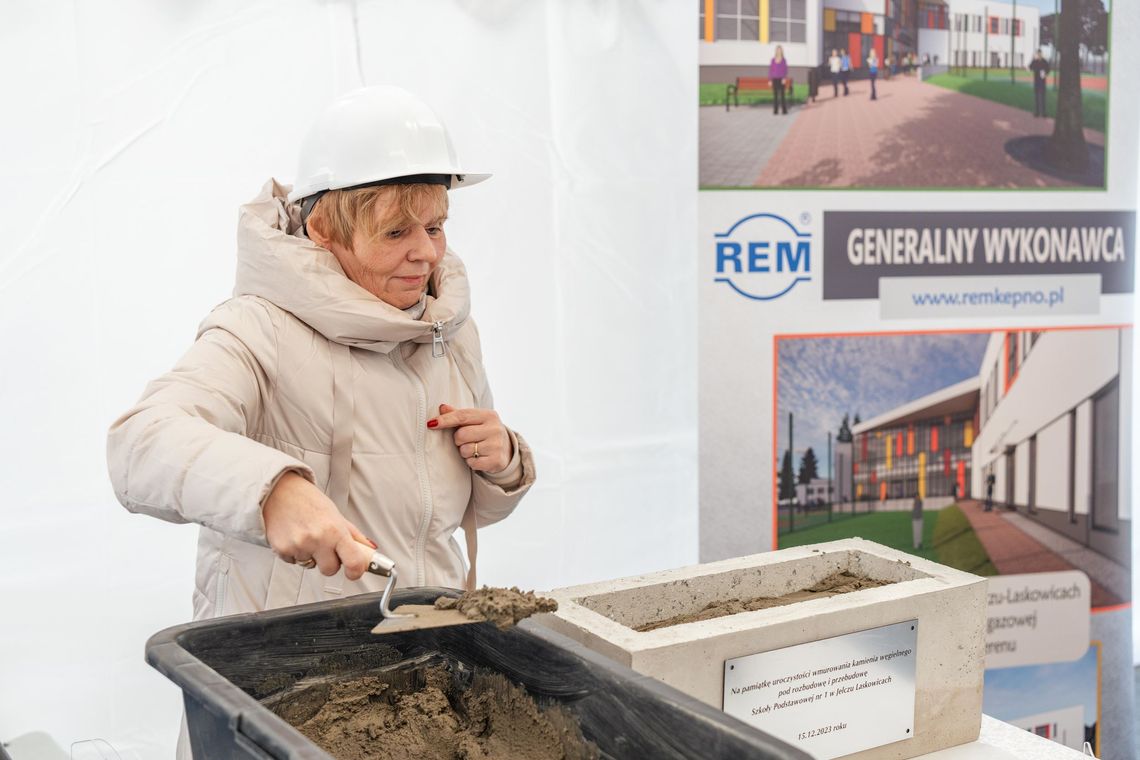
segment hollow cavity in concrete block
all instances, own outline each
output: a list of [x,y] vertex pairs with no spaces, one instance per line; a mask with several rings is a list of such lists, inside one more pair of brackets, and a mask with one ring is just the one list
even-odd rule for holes
[[[914,737],[849,755],[860,760],[900,760],[977,739],[980,727],[984,647],[985,579],[860,539],[846,539],[552,591],[559,604],[558,612],[541,617],[541,622],[640,672],[650,675],[723,709],[725,660],[840,636],[917,619]],[[890,583],[885,586],[641,632],[633,630],[649,623],[701,611],[711,603],[780,596],[807,589],[839,571]]]

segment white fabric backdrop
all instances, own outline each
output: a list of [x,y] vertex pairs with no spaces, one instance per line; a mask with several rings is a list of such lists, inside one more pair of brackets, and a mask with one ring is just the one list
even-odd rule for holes
[[195,529],[128,514],[115,502],[106,476],[104,430],[191,343],[199,320],[230,293],[237,208],[271,175],[291,182],[297,144],[314,114],[333,96],[363,84],[400,84],[431,102],[450,127],[463,162],[497,173],[489,183],[454,194],[448,240],[467,261],[491,379],[502,416],[526,435],[538,454],[539,483],[513,518],[481,534],[481,580],[543,589],[697,561],[695,247],[697,24],[692,0],[347,2],[179,0],[59,3],[24,0],[5,3],[0,39],[4,119],[0,121],[0,421],[0,480],[6,488],[0,509],[0,740],[42,731],[60,746],[101,736],[125,758],[171,757],[180,713],[180,691],[142,661],[147,636],[189,618]]
[[331,97],[361,84],[395,83],[419,93],[449,122],[464,161],[497,172],[493,181],[454,195],[449,240],[467,261],[475,286],[475,307],[499,408],[537,449],[541,480],[514,517],[482,534],[482,579],[544,588],[694,562],[697,548],[696,445],[696,13],[691,0],[428,0],[224,2],[220,0],[127,0],[69,3],[7,0],[0,29],[0,104],[0,425],[0,559],[0,740],[41,732],[58,745],[103,736],[127,759],[171,757],[180,707],[180,692],[141,660],[147,635],[188,618],[195,529],[129,515],[116,504],[106,479],[103,446],[106,427],[192,340],[197,323],[232,286],[235,210],[269,175],[291,180],[296,146],[311,116]]

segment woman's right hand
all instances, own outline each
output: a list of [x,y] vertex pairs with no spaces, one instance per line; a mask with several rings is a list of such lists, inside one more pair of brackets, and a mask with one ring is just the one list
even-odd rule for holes
[[357,580],[366,572],[376,545],[340,514],[338,508],[320,489],[296,472],[287,472],[278,481],[265,501],[262,510],[268,543],[273,551],[283,560],[290,563],[314,560],[322,575],[333,576],[343,566],[347,580]]

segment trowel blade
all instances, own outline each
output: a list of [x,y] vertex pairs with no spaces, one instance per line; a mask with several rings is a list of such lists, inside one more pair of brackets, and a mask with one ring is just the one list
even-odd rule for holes
[[439,610],[431,605],[410,605],[397,606],[393,611],[394,614],[411,614],[415,617],[397,618],[386,618],[373,628],[371,634],[382,634],[468,624],[479,622],[471,619],[458,610]]

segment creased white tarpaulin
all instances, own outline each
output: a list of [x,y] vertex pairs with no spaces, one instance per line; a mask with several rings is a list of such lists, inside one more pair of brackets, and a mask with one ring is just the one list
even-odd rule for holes
[[236,210],[271,175],[290,182],[300,137],[325,102],[361,84],[393,83],[418,93],[444,117],[464,162],[496,172],[492,182],[454,196],[448,238],[468,264],[488,367],[500,412],[535,445],[541,481],[513,517],[482,535],[481,573],[488,582],[546,588],[690,563],[696,560],[695,208],[697,43],[693,10],[685,0],[433,2],[43,3],[8,3],[0,37],[6,119],[0,124],[0,228],[7,243],[0,251],[0,480],[6,487],[0,531],[3,676],[0,680],[0,740],[42,731],[60,745],[102,737],[126,759],[172,757],[180,712],[180,691],[142,661],[147,635],[189,618],[195,529],[128,515],[111,495],[105,469],[104,436],[108,424],[189,346],[198,322],[232,288]]

